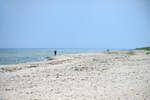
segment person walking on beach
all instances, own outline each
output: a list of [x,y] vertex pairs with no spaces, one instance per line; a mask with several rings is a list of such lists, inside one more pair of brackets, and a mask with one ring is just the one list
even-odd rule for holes
[[110,50],[109,49],[105,50],[109,53]]
[[57,52],[55,49],[54,54],[56,57]]

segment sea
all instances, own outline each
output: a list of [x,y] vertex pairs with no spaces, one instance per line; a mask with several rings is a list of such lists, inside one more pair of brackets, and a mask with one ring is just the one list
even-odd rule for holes
[[102,51],[107,49],[69,49],[71,48],[65,49],[67,48],[63,49],[65,48],[61,49],[63,48],[58,49],[57,47],[57,49],[43,48],[0,48],[0,65],[3,65],[16,64],[29,62],[40,61],[46,60],[46,57],[50,56],[54,56],[54,50],[57,50],[57,55],[72,54],[84,53],[93,52],[97,52]]

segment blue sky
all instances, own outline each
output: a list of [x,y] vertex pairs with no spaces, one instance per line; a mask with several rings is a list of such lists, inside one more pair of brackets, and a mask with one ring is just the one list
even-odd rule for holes
[[139,47],[150,46],[150,0],[0,0],[0,48],[134,48]]

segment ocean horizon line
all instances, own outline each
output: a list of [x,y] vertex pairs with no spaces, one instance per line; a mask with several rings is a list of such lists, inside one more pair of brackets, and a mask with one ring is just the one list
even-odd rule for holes
[[110,49],[114,50],[117,49],[115,50],[119,49],[117,50],[126,49],[124,50],[133,49],[137,49],[135,48],[0,48],[1,49]]

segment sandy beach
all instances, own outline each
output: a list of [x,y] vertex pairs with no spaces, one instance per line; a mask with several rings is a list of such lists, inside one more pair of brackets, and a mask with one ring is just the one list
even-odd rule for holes
[[113,50],[115,51],[105,52],[107,51],[101,52],[90,53],[72,54],[64,55],[53,57],[48,57],[49,60],[45,61],[28,63],[12,65],[0,65],[0,100],[150,100],[150,55],[146,54],[145,51],[139,50]]

